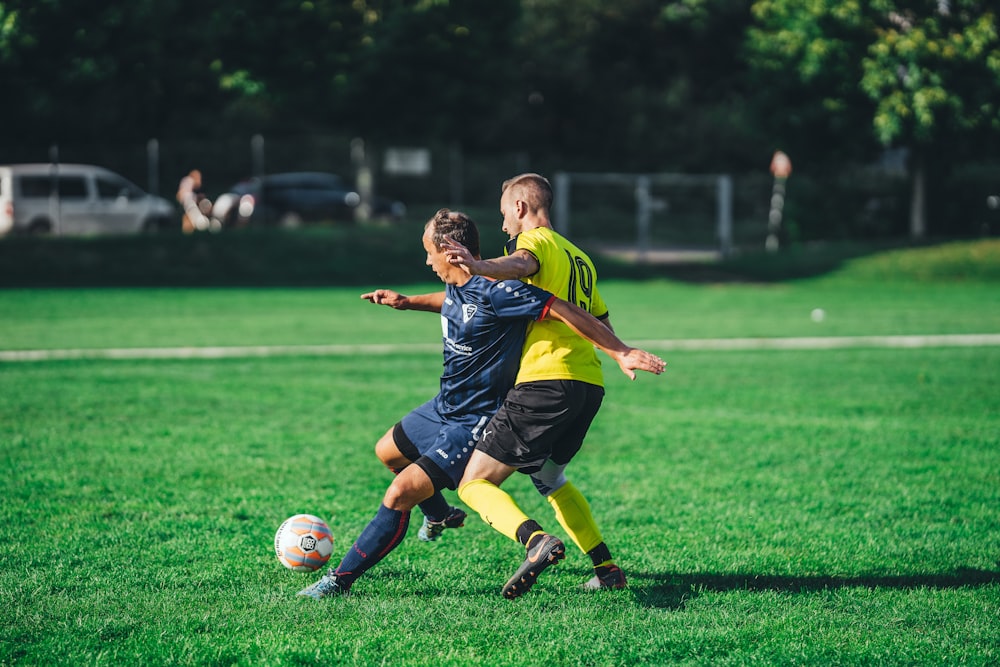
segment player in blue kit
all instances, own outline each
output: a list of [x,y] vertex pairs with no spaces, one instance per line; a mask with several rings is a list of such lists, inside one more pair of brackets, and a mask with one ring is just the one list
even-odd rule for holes
[[361,296],[368,301],[397,309],[441,312],[444,351],[444,367],[437,396],[412,411],[384,434],[375,447],[377,455],[396,475],[385,494],[378,511],[335,568],[331,568],[321,579],[298,594],[316,599],[347,593],[355,581],[396,547],[406,534],[412,507],[419,505],[429,518],[445,519],[451,509],[441,494],[442,488],[456,489],[482,429],[502,403],[517,374],[528,321],[556,318],[611,356],[629,377],[634,378],[636,369],[661,374],[665,363],[657,356],[626,345],[589,313],[540,289],[515,280],[497,281],[473,275],[450,263],[442,248],[446,238],[452,238],[479,255],[479,234],[474,222],[464,214],[441,208],[427,224],[422,238],[428,264],[446,285],[445,291],[411,298],[389,290],[378,290]]

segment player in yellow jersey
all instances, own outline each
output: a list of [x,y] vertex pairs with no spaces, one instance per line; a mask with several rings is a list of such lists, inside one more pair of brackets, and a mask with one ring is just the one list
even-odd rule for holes
[[[595,574],[584,586],[589,589],[625,588],[625,575],[615,563],[582,493],[566,478],[565,469],[580,447],[604,397],[602,370],[594,348],[559,322],[529,324],[516,383],[500,409],[484,429],[458,488],[460,498],[498,531],[525,546],[527,554],[523,564],[501,590],[506,598],[516,598],[531,588],[541,571],[565,556],[563,541],[545,532],[539,523],[527,516],[500,486],[515,470],[530,475],[536,488],[550,503],[560,524],[594,564]],[[610,327],[608,310],[598,290],[596,270],[589,256],[553,229],[549,217],[552,200],[552,189],[546,178],[536,174],[522,174],[503,183],[500,206],[504,230],[510,237],[504,258],[480,260],[457,242],[444,245],[450,261],[474,275],[483,275],[499,279],[517,279],[544,289],[586,310]]]

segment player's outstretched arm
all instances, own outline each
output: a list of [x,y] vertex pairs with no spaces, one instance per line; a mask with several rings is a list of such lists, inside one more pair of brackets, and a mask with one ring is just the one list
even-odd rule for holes
[[446,237],[442,246],[451,264],[459,266],[471,275],[482,275],[500,280],[505,279],[518,279],[534,275],[540,267],[536,257],[526,250],[517,250],[510,255],[486,260],[475,258],[464,245],[450,238]]
[[641,370],[658,375],[664,371],[666,363],[659,357],[642,349],[630,347],[620,340],[610,329],[582,308],[561,299],[554,299],[547,316],[563,322],[579,335],[592,343],[614,359],[624,373],[632,380],[636,378],[635,370]]
[[364,299],[374,304],[385,305],[398,310],[414,310],[432,312],[440,312],[443,304],[445,293],[441,292],[411,296],[407,296],[391,290],[379,289],[361,295],[360,299]]

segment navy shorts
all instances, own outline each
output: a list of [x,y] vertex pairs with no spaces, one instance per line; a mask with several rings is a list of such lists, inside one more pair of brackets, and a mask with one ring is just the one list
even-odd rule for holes
[[443,486],[452,489],[456,488],[463,475],[470,456],[483,429],[491,415],[470,415],[446,420],[437,412],[433,399],[408,413],[394,428],[393,437],[402,454],[412,461],[417,462],[434,481],[437,488]]
[[564,380],[525,382],[510,390],[501,408],[485,427],[478,448],[492,457],[527,474],[537,472],[548,459],[559,465],[566,465],[580,449],[587,432],[603,401],[604,391],[602,387],[578,381]]

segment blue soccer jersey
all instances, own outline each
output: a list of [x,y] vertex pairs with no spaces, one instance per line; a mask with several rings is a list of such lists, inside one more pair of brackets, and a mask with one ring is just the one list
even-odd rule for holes
[[440,392],[436,398],[437,410],[444,418],[475,414],[492,414],[499,408],[507,392],[513,385],[517,374],[528,321],[543,319],[555,297],[544,290],[515,280],[493,281],[481,276],[474,276],[463,286],[447,285],[441,318],[444,347],[444,368],[441,378]]

